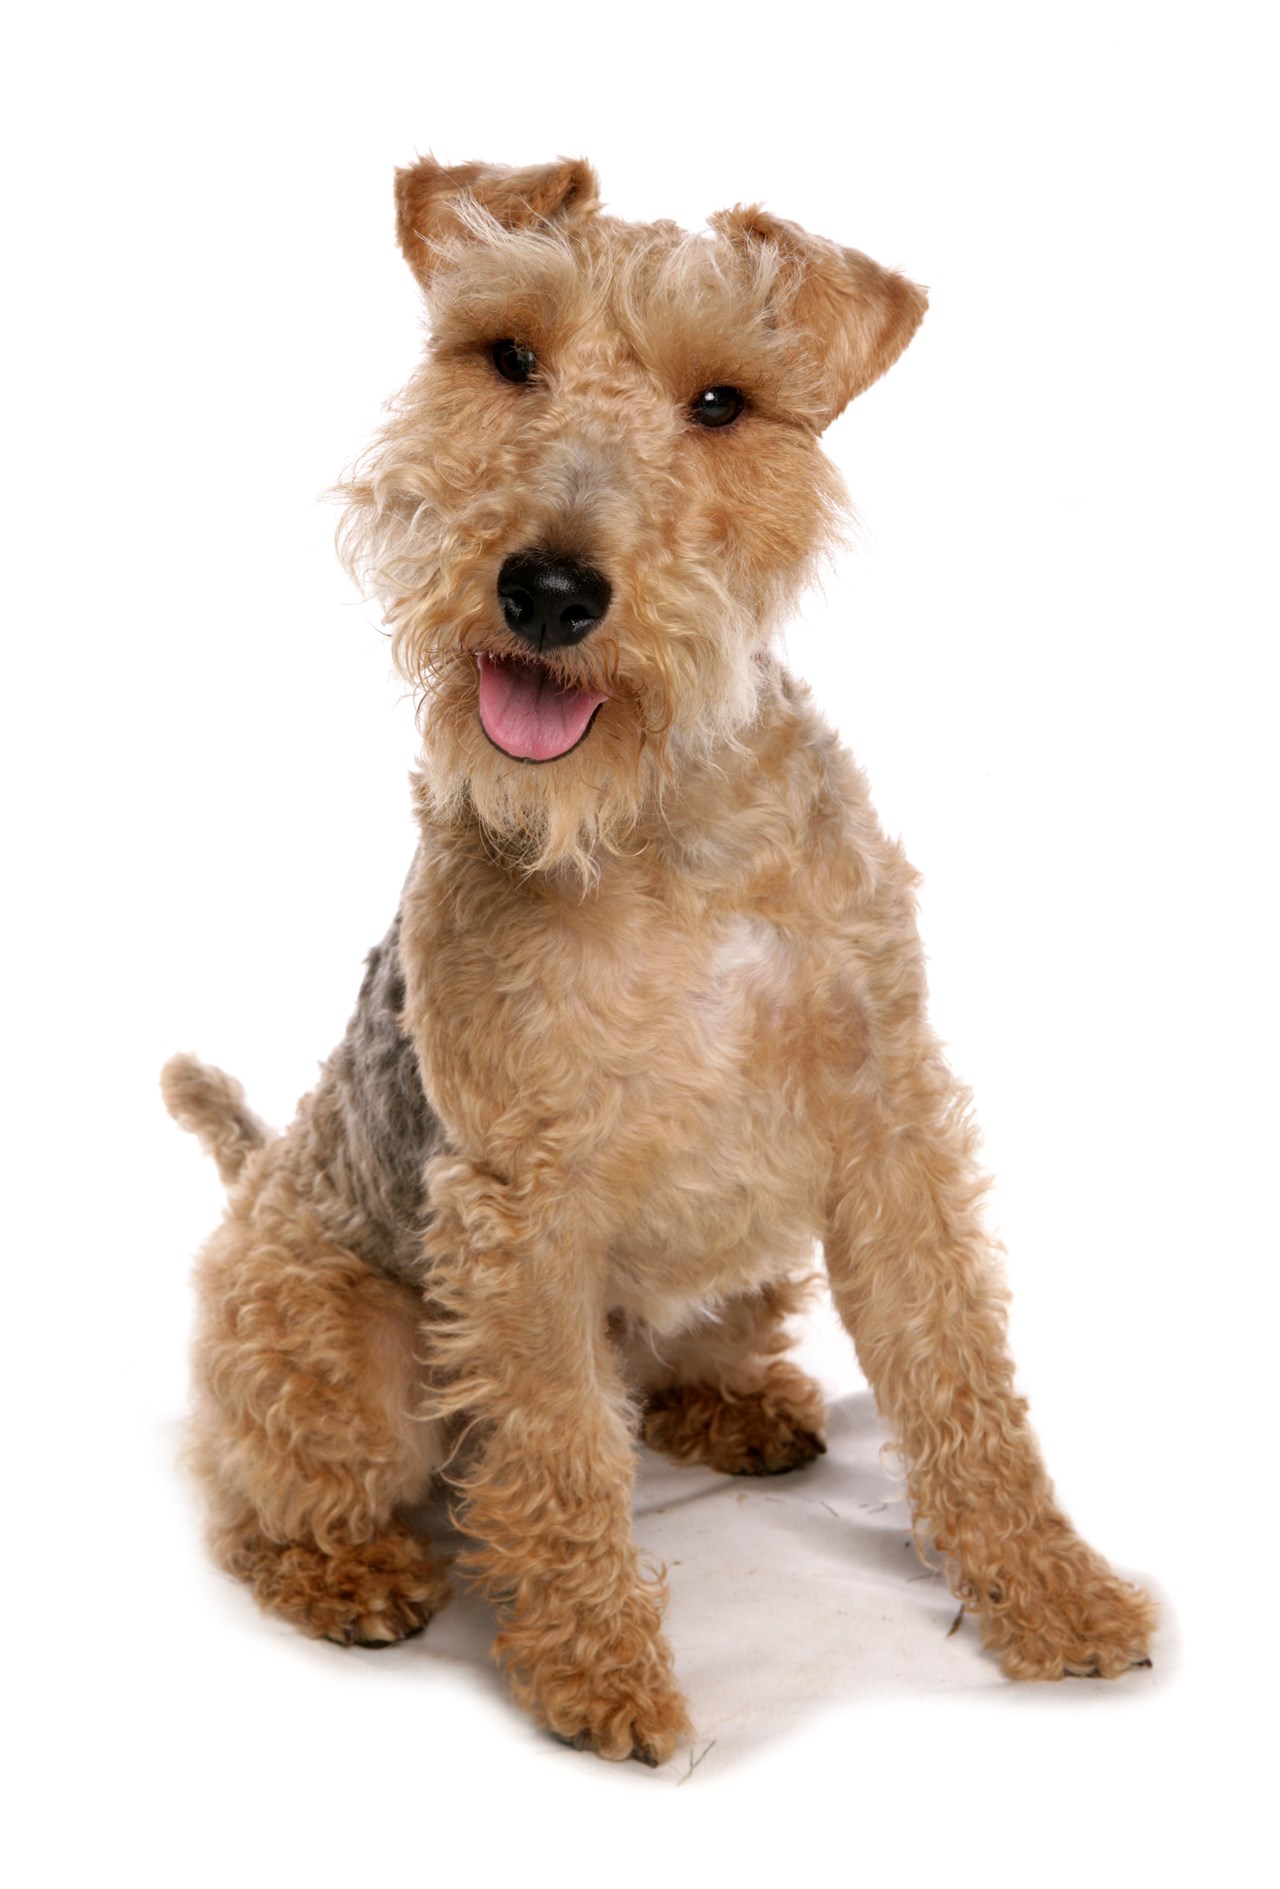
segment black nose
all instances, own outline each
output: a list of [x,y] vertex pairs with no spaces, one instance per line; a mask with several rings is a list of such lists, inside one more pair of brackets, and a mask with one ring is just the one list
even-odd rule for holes
[[540,651],[576,644],[605,616],[611,597],[611,586],[603,574],[586,565],[531,552],[510,556],[501,567],[497,587],[502,612],[508,628]]

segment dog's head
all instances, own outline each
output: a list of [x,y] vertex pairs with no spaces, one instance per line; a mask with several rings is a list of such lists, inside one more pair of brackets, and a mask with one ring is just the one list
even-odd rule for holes
[[670,223],[630,225],[600,213],[595,175],[581,160],[516,171],[476,164],[447,169],[428,157],[396,176],[399,242],[428,299],[431,333],[426,359],[346,492],[345,556],[384,603],[398,667],[423,694],[424,790],[441,812],[480,819],[492,838],[534,870],[569,863],[588,875],[601,849],[621,842],[680,776],[749,728],[757,707],[762,655],[830,539],[844,502],[840,481],[816,442],[827,424],[898,357],[924,315],[925,294],[897,274],[751,207],[713,216],[709,234],[689,235]]

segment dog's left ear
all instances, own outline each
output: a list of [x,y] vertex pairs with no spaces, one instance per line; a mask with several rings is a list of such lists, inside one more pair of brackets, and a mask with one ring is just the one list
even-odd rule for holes
[[424,288],[428,286],[435,262],[437,244],[466,230],[457,213],[467,203],[478,204],[506,229],[532,228],[569,213],[590,210],[598,201],[598,181],[587,161],[562,159],[550,164],[516,168],[474,162],[446,168],[428,154],[410,167],[396,171],[395,190],[398,241],[407,261]]
[[738,206],[712,216],[710,226],[745,253],[773,250],[781,262],[778,279],[779,317],[797,331],[797,339],[819,376],[819,430],[823,430],[853,399],[886,372],[910,342],[928,307],[926,291],[855,250],[845,249],[753,206]]

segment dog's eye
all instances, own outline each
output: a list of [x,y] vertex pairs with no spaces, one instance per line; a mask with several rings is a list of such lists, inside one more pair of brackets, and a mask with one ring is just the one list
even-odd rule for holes
[[718,386],[702,390],[690,404],[690,416],[700,425],[716,428],[727,426],[735,420],[743,410],[745,403],[744,398],[737,388],[729,386]]
[[505,379],[518,384],[526,383],[532,379],[537,367],[536,357],[531,349],[509,338],[497,341],[491,349],[491,357],[496,368]]

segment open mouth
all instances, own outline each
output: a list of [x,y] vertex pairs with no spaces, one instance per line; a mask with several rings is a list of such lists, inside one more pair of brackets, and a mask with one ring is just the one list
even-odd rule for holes
[[520,762],[541,763],[564,757],[582,742],[607,696],[594,689],[562,683],[537,662],[481,653],[478,657],[479,683],[479,716],[485,735],[498,750]]

